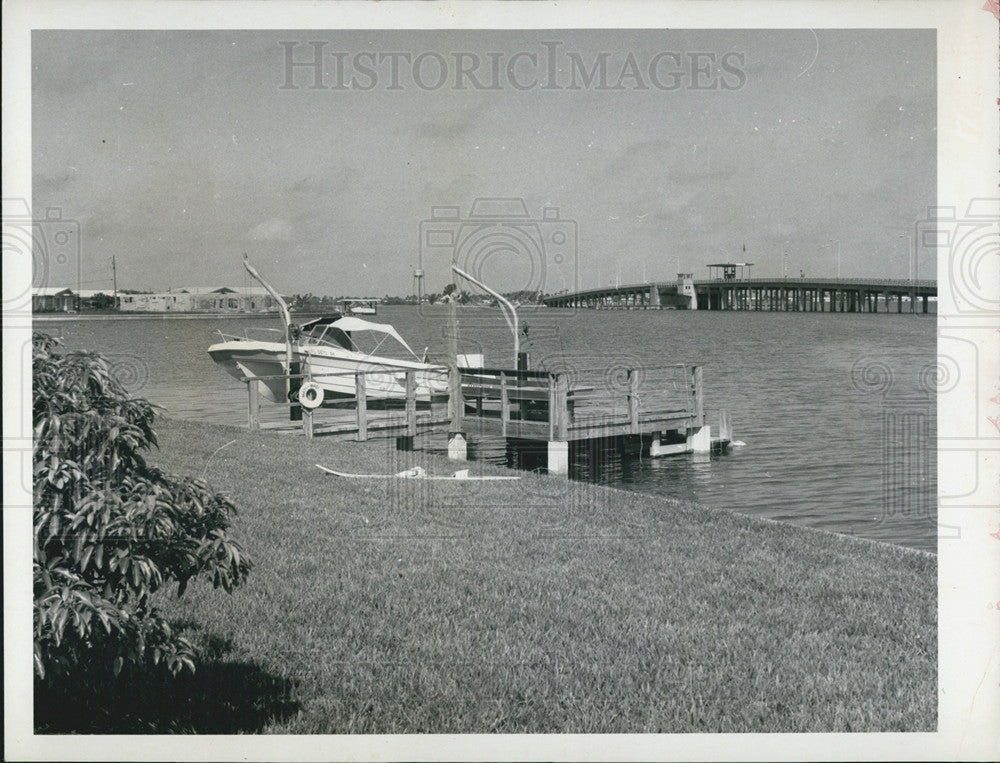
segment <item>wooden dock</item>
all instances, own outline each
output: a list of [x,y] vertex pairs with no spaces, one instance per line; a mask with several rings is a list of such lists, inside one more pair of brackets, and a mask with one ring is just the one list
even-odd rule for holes
[[[290,406],[292,421],[262,422],[259,384],[267,377],[247,377],[249,428],[304,432],[309,437],[325,435],[364,441],[374,436],[396,437],[399,448],[412,448],[416,437],[432,431],[447,431],[450,457],[464,459],[469,438],[502,437],[512,449],[528,447],[545,453],[548,472],[567,474],[570,444],[625,437],[652,456],[708,451],[725,443],[727,432],[713,442],[710,427],[705,424],[703,369],[701,365],[676,364],[613,369],[517,370],[490,368],[441,368],[447,376],[447,392],[418,394],[415,371],[398,370],[399,377],[404,380],[405,397],[398,400],[368,400],[365,372],[354,372],[356,396],[334,400],[312,410],[294,401]],[[293,389],[314,377],[298,373]]]

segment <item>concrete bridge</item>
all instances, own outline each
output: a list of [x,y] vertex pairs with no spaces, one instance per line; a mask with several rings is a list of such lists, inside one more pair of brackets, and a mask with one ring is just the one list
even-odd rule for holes
[[676,282],[660,282],[606,287],[552,295],[542,299],[546,305],[554,307],[581,307],[599,309],[676,309],[835,312],[919,312],[928,313],[928,299],[937,296],[937,281],[896,279],[790,278],[717,279],[695,280],[688,274],[680,274]]

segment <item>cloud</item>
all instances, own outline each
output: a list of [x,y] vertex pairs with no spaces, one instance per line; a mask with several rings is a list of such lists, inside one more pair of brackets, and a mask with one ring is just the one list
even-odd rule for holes
[[798,226],[790,223],[779,220],[773,220],[764,225],[759,232],[765,237],[781,239],[791,237],[797,235],[800,231]]
[[258,241],[288,241],[292,240],[293,228],[290,222],[280,218],[270,218],[253,227],[249,232],[247,236],[249,240]]
[[486,115],[487,103],[485,101],[472,105],[437,112],[434,119],[426,119],[413,126],[407,126],[405,130],[425,139],[429,139],[433,143],[440,143],[444,145],[466,138],[482,128]]
[[356,190],[361,174],[356,167],[345,164],[326,165],[326,166],[292,183],[288,188],[289,194],[300,195],[314,200],[332,195],[342,195]]

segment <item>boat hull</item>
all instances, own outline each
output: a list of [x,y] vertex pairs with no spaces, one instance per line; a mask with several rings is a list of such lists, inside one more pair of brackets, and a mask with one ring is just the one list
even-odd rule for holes
[[[300,346],[293,348],[292,360],[299,364],[299,372],[306,375],[324,390],[324,399],[354,397],[356,393],[356,372],[365,372],[365,392],[368,399],[406,399],[405,376],[407,371],[415,371],[416,395],[422,399],[447,390],[447,371],[442,367],[418,362],[371,356],[324,346]],[[242,381],[249,377],[260,377],[262,397],[278,404],[286,400],[286,350],[284,345],[268,342],[238,340],[218,343],[208,348],[209,356],[231,376]]]

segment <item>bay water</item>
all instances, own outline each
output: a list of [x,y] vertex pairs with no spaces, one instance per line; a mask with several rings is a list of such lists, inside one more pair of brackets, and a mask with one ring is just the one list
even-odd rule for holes
[[[693,455],[627,460],[590,477],[634,491],[670,496],[715,507],[932,551],[936,550],[936,315],[677,311],[620,311],[526,308],[521,311],[521,350],[529,352],[532,368],[575,367],[601,371],[611,380],[627,368],[680,363],[702,363],[708,421],[715,431],[719,409],[728,411],[734,439],[746,444],[712,457]],[[61,337],[68,348],[101,351],[129,390],[161,406],[170,417],[246,427],[246,388],[215,365],[206,353],[217,329],[235,333],[245,327],[279,327],[277,316],[233,316],[62,316],[57,320],[38,319],[35,329]],[[487,367],[514,367],[512,334],[496,309],[464,307],[459,310],[459,352],[484,353]],[[394,324],[417,353],[441,357],[447,353],[447,307],[381,306],[375,321]]]

